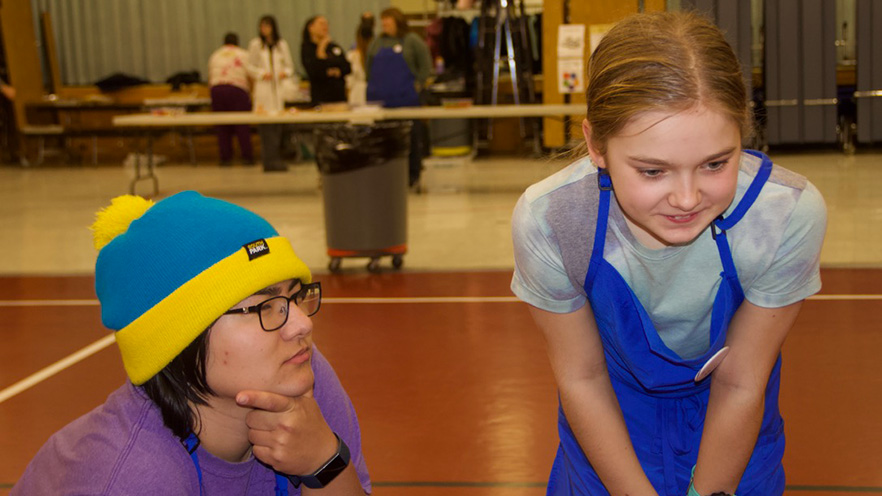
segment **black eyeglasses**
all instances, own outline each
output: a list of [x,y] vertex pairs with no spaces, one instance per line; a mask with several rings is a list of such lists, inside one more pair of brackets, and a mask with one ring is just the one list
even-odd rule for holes
[[292,301],[306,316],[311,316],[317,313],[321,304],[321,286],[320,281],[308,284],[302,285],[301,289],[290,297],[284,296],[278,296],[272,297],[256,305],[229,310],[222,315],[257,313],[263,330],[269,332],[277,330],[287,323],[289,312],[289,306]]

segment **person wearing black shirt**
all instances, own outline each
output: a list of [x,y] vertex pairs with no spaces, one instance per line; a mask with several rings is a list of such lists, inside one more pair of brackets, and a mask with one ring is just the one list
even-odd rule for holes
[[327,19],[322,16],[314,16],[305,23],[301,48],[301,60],[306,70],[310,84],[311,104],[316,105],[324,103],[347,101],[344,76],[351,72],[351,65],[346,59],[344,50],[330,39]]

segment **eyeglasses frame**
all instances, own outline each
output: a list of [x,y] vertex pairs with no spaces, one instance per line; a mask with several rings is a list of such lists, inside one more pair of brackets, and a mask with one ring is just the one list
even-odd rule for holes
[[[253,313],[257,313],[261,328],[266,332],[275,332],[286,324],[290,315],[290,307],[292,300],[299,309],[298,296],[303,295],[304,299],[307,291],[314,288],[318,288],[318,304],[315,310],[305,316],[310,317],[316,314],[321,307],[322,292],[321,283],[318,281],[307,284],[301,284],[301,289],[289,297],[284,295],[279,295],[270,297],[255,305],[241,308],[231,309],[221,315],[244,315]],[[283,298],[287,300],[288,304],[288,311],[283,322],[277,327],[273,329],[267,329],[263,322],[262,315],[259,311],[262,306],[270,301],[279,298]]]

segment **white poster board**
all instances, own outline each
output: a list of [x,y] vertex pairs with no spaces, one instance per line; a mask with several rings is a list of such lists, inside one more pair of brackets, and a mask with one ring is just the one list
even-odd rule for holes
[[584,81],[584,74],[585,68],[583,64],[583,59],[558,59],[558,73],[557,71],[559,92],[563,94],[574,93],[580,93],[585,90]]
[[581,24],[563,24],[559,25],[558,38],[558,58],[583,58],[585,54],[585,25]]
[[557,71],[558,89],[561,94],[579,93],[585,90],[584,81],[585,36],[586,28],[584,24],[565,24],[558,27],[557,62]]

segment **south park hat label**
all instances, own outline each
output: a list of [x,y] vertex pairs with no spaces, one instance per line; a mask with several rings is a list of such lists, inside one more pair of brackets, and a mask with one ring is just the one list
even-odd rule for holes
[[243,247],[248,255],[250,261],[270,253],[269,247],[267,243],[264,239],[260,239],[243,245]]

